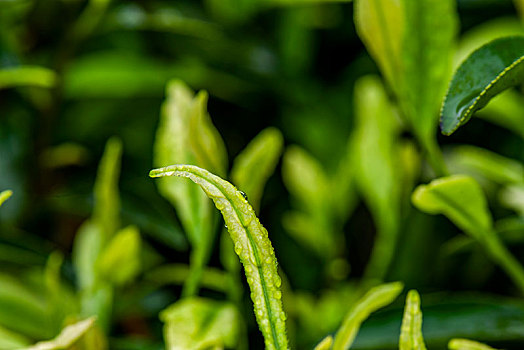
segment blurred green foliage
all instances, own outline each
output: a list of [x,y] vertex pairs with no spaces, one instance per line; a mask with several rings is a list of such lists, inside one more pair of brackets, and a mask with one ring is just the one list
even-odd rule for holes
[[[481,96],[488,104],[452,135],[444,138],[437,130],[439,109],[453,72],[474,50],[497,38],[524,34],[522,0],[396,0],[183,0],[179,1],[59,0],[0,0],[0,349],[94,349],[157,350],[167,347],[263,349],[264,341],[256,323],[247,282],[227,231],[212,203],[196,185],[180,179],[164,178],[157,184],[146,176],[151,168],[186,162],[208,169],[242,190],[268,232],[277,258],[290,348],[345,349],[383,349],[412,348],[489,349],[482,341],[496,348],[521,349],[524,342],[524,258],[524,98],[522,94],[522,64],[505,75],[467,65],[454,77],[468,88],[451,90],[460,106]],[[404,314],[398,288],[380,293],[400,280],[409,291]],[[496,57],[521,58],[521,46],[510,52],[502,47],[489,51]],[[501,86],[482,94],[482,90],[500,75]],[[467,85],[476,79],[483,82],[476,90]],[[454,109],[451,117],[456,123],[463,116]],[[512,87],[493,98],[499,87]],[[512,64],[503,60],[501,70]]]

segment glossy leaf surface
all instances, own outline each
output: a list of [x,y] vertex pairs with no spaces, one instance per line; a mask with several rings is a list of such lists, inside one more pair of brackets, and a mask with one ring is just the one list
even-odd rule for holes
[[265,340],[266,348],[271,349],[287,349],[287,339],[285,327],[286,317],[282,307],[281,280],[277,271],[277,263],[273,248],[269,239],[267,230],[261,225],[252,208],[242,194],[233,185],[208,171],[191,165],[174,165],[163,168],[155,169],[150,172],[150,177],[176,176],[185,177],[199,185],[214,202],[216,207],[221,211],[233,242],[235,251],[242,262],[251,291],[251,298],[254,304],[256,318]]
[[482,108],[495,96],[505,90],[522,82],[524,78],[524,37],[516,36],[515,37],[499,38],[483,46],[470,55],[461,65],[455,73],[450,85],[442,108],[440,126],[443,134],[449,135],[471,118],[475,111]]

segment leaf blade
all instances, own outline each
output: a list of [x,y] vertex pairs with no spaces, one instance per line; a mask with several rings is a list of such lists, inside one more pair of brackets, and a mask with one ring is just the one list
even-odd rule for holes
[[401,328],[401,332],[399,340],[399,350],[426,350],[422,333],[422,313],[420,309],[420,296],[416,290],[410,290],[407,295],[405,308]]
[[466,59],[456,71],[448,89],[441,111],[440,127],[443,135],[450,135],[459,127],[465,124],[472,116],[475,111],[482,108],[495,96],[501,92],[521,82],[524,78],[524,36],[514,36],[497,39],[479,48]]

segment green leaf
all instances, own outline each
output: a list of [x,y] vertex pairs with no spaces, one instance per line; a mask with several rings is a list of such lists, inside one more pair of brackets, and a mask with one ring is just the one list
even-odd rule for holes
[[333,338],[330,334],[329,336],[325,337],[320,343],[315,346],[314,350],[330,350],[333,343]]
[[56,84],[58,80],[57,74],[53,71],[47,68],[35,66],[20,66],[18,67],[0,69],[0,89],[21,86],[33,86],[45,88],[53,88]]
[[394,253],[397,241],[400,211],[400,196],[398,160],[398,124],[381,82],[375,77],[368,76],[357,81],[355,88],[356,125],[353,135],[353,145],[352,149],[356,184],[358,189],[371,212],[377,227],[377,236],[368,267],[366,273],[367,277],[382,279],[386,273]]
[[4,350],[15,349],[19,349],[30,345],[30,341],[25,337],[0,326],[0,349]]
[[524,216],[524,185],[520,184],[521,185],[516,185],[508,186],[501,190],[499,195],[501,203],[506,207],[510,208],[516,211],[519,215]]
[[[190,267],[184,264],[170,264],[160,266],[146,272],[144,278],[148,280],[160,285],[169,284],[182,285],[188,277],[190,273]],[[202,272],[201,285],[206,288],[221,292],[227,292],[227,284],[225,284],[227,277],[226,273],[224,271],[214,268],[208,267]]]
[[240,332],[240,317],[234,305],[202,298],[193,297],[183,299],[163,310],[160,314],[160,319],[165,323],[164,330],[164,335],[167,350],[189,349],[230,348],[236,348]]
[[508,130],[517,134],[524,139],[524,123],[521,122],[524,120],[524,96],[513,89],[509,89],[494,97],[487,106],[477,112],[477,117],[490,122],[496,125],[500,125]]
[[472,116],[474,112],[482,108],[495,96],[505,90],[522,82],[524,78],[524,37],[516,36],[515,37],[499,38],[481,47],[468,57],[457,70],[452,80],[442,107],[440,124],[442,133],[449,136],[459,127],[465,124]]
[[395,0],[354,0],[354,17],[355,25],[358,35],[366,46],[371,55],[377,63],[383,74],[391,86],[395,86],[398,78],[398,72],[400,72],[403,41],[406,29],[405,26],[405,13],[401,1]]
[[120,140],[116,138],[112,138],[107,141],[103,156],[100,162],[94,189],[94,197],[95,201],[92,218],[93,222],[101,228],[104,240],[109,240],[117,230],[120,224],[120,201],[118,187],[118,181],[120,173],[122,150],[122,144]]
[[488,179],[498,184],[511,184],[524,182],[524,165],[518,161],[507,158],[482,148],[468,145],[461,145],[453,148],[450,161],[462,169],[467,169],[479,174]]
[[97,261],[97,267],[101,276],[115,285],[121,285],[125,284],[134,278],[139,273],[141,265],[140,262],[140,249],[141,243],[140,234],[137,228],[133,226],[129,226],[119,231],[107,245]]
[[437,123],[440,104],[445,92],[446,85],[451,75],[451,62],[458,25],[458,16],[456,12],[456,2],[452,0],[428,0],[424,1],[400,1],[405,12],[405,34],[403,40],[399,82],[393,82],[399,85],[397,92],[399,100],[399,104],[418,137],[420,142],[425,143],[433,142]]
[[12,190],[6,190],[1,192],[0,193],[0,206],[8,199],[12,196],[13,193]]
[[420,296],[416,290],[410,290],[407,295],[405,308],[402,322],[401,331],[399,342],[399,350],[426,350],[422,333],[422,313],[420,309]]
[[[154,163],[158,166],[164,166],[177,163],[191,164],[204,167],[225,176],[227,165],[227,154],[224,143],[219,134],[212,124],[206,110],[207,100],[207,93],[201,91],[196,97],[184,83],[174,80],[167,86],[167,97],[162,107],[161,116],[155,140]],[[214,227],[216,216],[211,204],[204,193],[194,184],[170,178],[161,178],[158,184],[160,193],[171,202],[175,208],[193,248],[191,259],[192,273],[184,287],[184,295],[194,295],[198,289],[198,282],[211,252],[211,245],[213,241]]]
[[285,328],[285,314],[283,310],[281,298],[282,294],[280,289],[281,281],[277,271],[277,261],[266,229],[261,225],[252,208],[241,193],[229,183],[203,169],[189,165],[175,165],[167,167],[150,171],[150,177],[175,176],[186,177],[199,185],[210,198],[214,201],[216,206],[222,213],[235,247],[235,251],[239,256],[244,268],[251,291],[251,297],[254,304],[256,318],[265,340],[266,348],[271,349],[287,349],[288,343]]
[[466,339],[465,339],[456,338],[449,341],[448,348],[451,350],[495,350],[495,349],[487,345],[474,341]]
[[[468,293],[457,294],[443,293],[433,293],[424,299],[424,339],[429,349],[445,349],[451,338],[463,338],[476,339],[486,342],[506,343],[510,342],[520,344],[524,339],[524,305],[521,298],[515,299],[490,295],[483,295]],[[392,308],[373,315],[364,323],[352,348],[356,350],[394,350],[398,349],[399,332],[403,310],[399,308]]]
[[473,178],[461,174],[434,180],[428,185],[421,185],[413,192],[412,202],[418,209],[431,214],[444,214],[459,227],[481,243],[491,258],[502,267],[517,286],[524,294],[524,268],[510,253],[493,230],[492,219],[487,207],[486,199],[479,185]]
[[402,283],[398,282],[392,282],[394,283],[383,284],[371,289],[353,306],[346,316],[341,327],[336,334],[333,346],[333,350],[345,350],[350,348],[359,330],[361,325],[369,316],[373,312],[388,305],[395,300],[402,291],[403,287]]
[[40,342],[23,350],[56,350],[69,349],[73,345],[87,332],[92,328],[95,322],[96,317],[90,317],[90,318],[80,321],[74,324],[68,326],[63,329],[58,336],[53,339],[49,341]]
[[246,193],[255,211],[259,209],[264,186],[269,178],[273,173],[277,164],[283,148],[283,137],[279,130],[275,128],[267,128],[260,132],[235,159],[233,165],[230,176],[233,183],[241,190]]
[[492,226],[492,219],[488,209],[485,196],[477,182],[471,177],[463,175],[454,175],[447,177],[441,178],[434,180],[428,185],[420,185],[414,192],[412,196],[412,202],[418,209],[431,214],[444,214],[460,228],[472,236],[480,240],[482,235],[491,230]]

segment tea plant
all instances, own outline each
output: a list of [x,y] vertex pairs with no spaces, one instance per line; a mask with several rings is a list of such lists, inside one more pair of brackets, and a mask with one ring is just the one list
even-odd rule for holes
[[0,349],[156,350],[161,349],[301,349],[332,350],[519,349],[524,341],[524,269],[521,258],[524,227],[524,100],[521,89],[524,78],[523,1],[502,0],[498,3],[445,0],[303,0],[219,0],[166,2],[56,1],[0,1],[0,256]]

